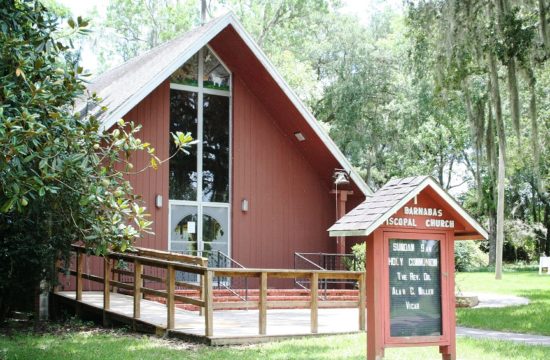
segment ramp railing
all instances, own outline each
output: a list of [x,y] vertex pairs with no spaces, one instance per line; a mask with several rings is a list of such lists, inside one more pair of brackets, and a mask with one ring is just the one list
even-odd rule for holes
[[[141,300],[143,295],[150,295],[166,299],[166,330],[174,329],[175,323],[175,301],[185,304],[198,306],[204,315],[205,327],[205,336],[212,336],[213,330],[212,284],[213,272],[207,268],[207,260],[203,258],[148,249],[138,248],[134,251],[128,251],[124,253],[110,251],[102,257],[98,257],[103,259],[103,276],[95,275],[84,271],[84,256],[89,255],[94,256],[84,246],[72,245],[70,250],[76,255],[74,269],[58,264],[58,271],[75,277],[75,300],[80,303],[83,298],[83,279],[89,280],[103,285],[103,314],[104,322],[108,322],[107,318],[111,309],[110,301],[113,288],[125,289],[133,294],[133,309],[132,320],[138,320],[141,316]],[[175,275],[176,271],[199,275],[201,280],[200,285],[177,280]],[[176,293],[176,287],[187,289],[199,290],[199,299],[181,295]],[[132,284],[113,279],[113,274],[123,275],[134,278]],[[131,270],[119,269],[115,266],[119,262],[124,262],[132,265]],[[159,289],[144,286],[144,280],[160,284]],[[156,275],[146,274],[143,270],[145,266],[156,269]]]
[[[359,330],[365,330],[365,313],[366,307],[365,274],[360,271],[342,271],[320,270],[228,268],[208,268],[206,259],[148,249],[139,249],[122,253],[111,251],[101,257],[89,253],[87,249],[78,245],[72,245],[71,250],[75,255],[74,265],[58,266],[59,271],[76,278],[75,301],[83,303],[83,280],[89,280],[103,285],[103,319],[106,324],[111,314],[111,293],[114,288],[124,289],[133,294],[133,311],[130,318],[134,325],[140,320],[142,295],[150,295],[166,299],[166,330],[172,330],[175,326],[175,301],[185,304],[198,306],[204,315],[205,337],[213,337],[213,311],[224,309],[259,309],[259,335],[266,335],[268,309],[309,308],[311,333],[318,333],[318,312],[319,308],[358,307]],[[251,278],[259,283],[258,300],[220,302],[213,303],[213,277],[229,278],[232,282],[236,278],[246,279]],[[308,279],[310,286],[309,300],[268,300],[268,281],[276,279]],[[324,280],[331,281],[339,280],[354,281],[359,291],[359,299],[352,300],[319,301],[319,282]],[[84,259],[85,255],[100,257],[103,262],[103,277],[84,271]],[[199,275],[202,280],[199,284],[176,280],[176,271]],[[176,287],[197,290],[201,293],[198,299],[176,293]],[[115,279],[112,273],[134,278],[132,283],[124,282]],[[122,261],[132,265],[131,270],[116,269],[116,263]],[[156,275],[147,274],[143,272],[144,266],[157,269]],[[158,288],[144,286],[144,280],[161,284]]]

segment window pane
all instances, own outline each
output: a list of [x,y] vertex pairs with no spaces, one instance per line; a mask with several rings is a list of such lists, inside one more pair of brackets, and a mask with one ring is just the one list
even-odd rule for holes
[[[170,247],[171,251],[178,252],[190,255],[198,255],[198,223],[197,206],[171,204],[170,207]],[[176,279],[179,281],[198,282],[198,275],[186,272],[176,271]]]
[[204,61],[204,69],[203,86],[206,88],[224,90],[229,90],[229,82],[230,76],[228,71],[224,67],[218,60],[214,54],[207,48],[205,48],[204,51],[205,56]]
[[[171,204],[171,211],[170,220],[171,227],[170,232],[171,248],[178,248],[182,250],[197,250],[197,221],[198,219],[196,206],[181,205]],[[182,243],[186,245],[182,248]]]
[[[191,200],[195,201],[197,198],[197,147],[195,145],[187,149],[189,154],[178,152],[177,155],[170,159],[169,166],[169,198],[179,200]],[[185,133],[190,132],[195,140],[197,137],[197,93],[178,90],[170,90],[170,132],[174,133],[178,131]],[[170,155],[174,154],[177,149],[170,136]]]
[[193,86],[198,86],[198,53],[197,53],[183,65],[171,75],[170,80],[171,83]]
[[224,207],[213,207],[203,206],[203,242],[223,242],[227,244],[228,240],[228,208]]
[[203,201],[220,202],[229,202],[229,101],[229,97],[204,94],[203,111],[203,191],[202,197]]
[[226,258],[220,255],[218,251],[222,252],[223,254],[228,255],[228,240],[229,236],[228,231],[228,208],[222,207],[211,207],[203,206],[203,226],[202,230],[203,234],[203,249],[202,256],[209,258],[209,266],[218,267],[228,266],[230,264],[226,264]]

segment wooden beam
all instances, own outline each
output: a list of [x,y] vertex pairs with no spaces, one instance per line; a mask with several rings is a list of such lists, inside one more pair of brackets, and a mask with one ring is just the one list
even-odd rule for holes
[[108,311],[110,310],[110,294],[111,288],[110,290],[111,267],[111,259],[104,257],[103,260],[104,265],[103,288],[103,312],[102,316],[103,320],[103,326],[106,327],[110,326],[110,319]]
[[291,301],[285,300],[277,300],[273,301],[267,301],[266,309],[275,309],[296,308],[309,308],[311,304],[311,301],[307,300],[295,300]]
[[[133,271],[126,270],[122,269],[118,269],[114,268],[113,267],[112,272],[119,275],[133,276],[134,275]],[[115,262],[117,261],[115,260],[114,260]]]
[[151,275],[145,274],[142,273],[141,276],[142,280],[146,280],[156,282],[162,283],[166,281],[166,279],[164,278],[159,277]]
[[128,290],[133,290],[133,284],[124,283],[117,281],[111,280],[111,285]]
[[[200,275],[199,278],[199,287],[200,285],[199,292],[199,297],[203,302],[205,301],[204,282],[204,275]],[[204,316],[204,307],[200,307],[199,311],[199,315],[202,316]]]
[[76,263],[76,300],[81,302],[82,298],[82,291],[83,287],[82,278],[83,267],[84,253],[80,252],[77,252]]
[[[177,287],[181,287],[186,289],[195,290],[200,292],[202,289],[201,285],[198,285],[189,283],[182,281],[176,281],[175,283]],[[201,279],[202,277],[204,275],[201,275]]]
[[139,256],[143,256],[156,258],[171,261],[181,262],[203,266],[206,266],[207,262],[207,259],[202,257],[188,255],[171,252],[169,252],[153,249],[142,248],[138,247],[137,249],[137,253]]
[[174,299],[181,302],[181,303],[195,305],[195,306],[204,307],[205,304],[203,300],[196,299],[181,295],[174,295]]
[[[108,252],[107,257],[118,260],[124,260],[132,262],[138,259],[141,261],[142,265],[148,265],[163,268],[167,268],[168,265],[173,265],[177,271],[178,270],[198,274],[204,274],[207,262],[207,260],[203,259],[199,261],[206,265],[205,266],[186,263],[182,263],[181,260],[176,261],[172,261],[160,258],[159,252],[152,249],[147,249],[148,256],[141,255],[137,253],[133,254],[129,252],[124,253],[112,252]],[[72,251],[79,253],[85,252],[86,248],[82,246],[73,244],[71,247]],[[178,254],[171,254],[172,257]],[[182,257],[187,255],[181,255]]]
[[228,309],[254,309],[259,307],[259,301],[232,301],[230,302],[219,302],[213,303],[213,306],[215,310]]
[[141,295],[141,290],[143,282],[142,279],[142,272],[143,268],[140,262],[137,259],[134,263],[134,270],[133,274],[134,278],[133,291],[134,291],[133,310],[133,318],[136,319],[140,318],[141,314],[140,315]]
[[103,285],[104,283],[103,290],[103,310],[109,310],[110,308],[110,286],[111,264],[110,259],[106,258],[104,258],[104,278]]
[[174,301],[175,279],[175,270],[173,265],[169,265],[167,268],[166,277],[167,301],[166,300],[167,312],[167,324],[166,329],[169,330],[173,329],[175,324],[175,305]]
[[213,272],[209,270],[205,273],[204,282],[204,286],[205,308],[205,336],[209,337],[213,336],[213,289],[212,291]]
[[260,288],[259,311],[259,335],[266,335],[267,319],[267,272],[262,272],[260,276]]
[[366,291],[365,274],[362,274],[359,280],[358,279],[359,299],[359,305],[358,303],[359,311],[359,330],[364,331],[366,327]]
[[[141,290],[142,294],[151,295],[152,295],[164,298],[168,298],[168,294],[167,291],[152,289],[147,287],[143,287],[142,285]],[[166,283],[167,285],[168,281],[168,279]]]
[[[120,281],[120,274],[116,273],[118,262],[117,260],[113,259],[112,258],[112,263],[113,261],[111,268],[112,275],[111,279],[114,280]],[[118,288],[116,286],[112,286],[112,291],[113,293],[117,293],[118,292]]]
[[311,333],[317,334],[318,330],[318,273],[312,273],[310,281],[310,292],[311,300],[310,311],[311,311],[310,315]]

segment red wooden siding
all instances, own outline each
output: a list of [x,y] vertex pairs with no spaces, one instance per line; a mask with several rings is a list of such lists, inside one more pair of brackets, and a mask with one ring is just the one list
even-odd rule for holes
[[[152,228],[154,235],[147,234],[135,245],[150,248],[167,250],[168,246],[168,211],[169,207],[168,198],[168,177],[169,163],[165,162],[159,166],[157,170],[151,168],[136,175],[132,175],[128,177],[133,187],[135,193],[141,196],[153,223]],[[170,115],[169,102],[169,82],[165,81],[127,114],[123,119],[142,125],[142,129],[137,135],[142,141],[150,143],[155,148],[157,156],[162,160],[169,158],[169,119]],[[141,151],[133,159],[134,169],[138,170],[148,166],[149,156]],[[157,194],[163,197],[163,206],[159,209],[155,207],[155,198]]]
[[[335,250],[335,240],[330,239],[326,230],[335,221],[335,210],[334,195],[329,195],[330,189],[301,153],[295,141],[283,132],[256,96],[247,88],[239,77],[234,74],[233,83],[233,164],[232,257],[247,267],[293,268],[293,252],[331,252]],[[249,212],[241,212],[241,202],[244,198],[249,201]]]
[[[335,168],[342,168],[339,163],[291,101],[240,37],[232,27],[227,27],[216,36],[209,44],[229,67],[234,75],[238,75],[251,92],[255,95],[257,99],[265,108],[279,128],[297,144],[299,149],[310,165],[318,174],[327,187],[333,187],[332,176]],[[361,202],[365,197],[354,183],[348,187],[343,185],[341,189],[353,190],[355,195],[349,198],[359,197]],[[306,141],[298,143],[292,135],[296,132],[300,132],[305,136]]]
[[[167,249],[168,204],[168,162],[159,166],[157,170],[150,169],[135,175],[128,176],[136,194],[141,196],[153,223],[152,228],[153,234],[147,234],[134,245],[158,249]],[[127,114],[123,117],[126,122],[132,121],[136,124],[142,125],[142,129],[136,136],[144,142],[149,142],[156,150],[157,156],[161,159],[166,159],[169,155],[169,82],[165,81]],[[90,258],[86,260],[84,271],[96,275],[103,276],[103,263],[97,258]],[[133,171],[138,171],[146,167],[149,159],[148,155],[141,152],[134,155],[131,160],[134,166]],[[84,279],[84,290],[102,290],[102,285]],[[155,207],[155,197],[157,193],[163,196],[163,207],[159,209]],[[63,275],[59,280],[69,289],[74,289],[74,277],[68,283]]]

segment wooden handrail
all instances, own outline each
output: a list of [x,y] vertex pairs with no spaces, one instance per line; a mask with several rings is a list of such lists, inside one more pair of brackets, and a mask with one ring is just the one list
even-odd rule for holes
[[[211,269],[214,276],[231,278],[236,277],[250,277],[259,278],[260,283],[259,292],[259,300],[257,303],[259,314],[259,335],[265,335],[267,326],[267,309],[274,308],[292,308],[305,306],[310,308],[310,321],[311,333],[318,333],[318,309],[336,306],[340,304],[348,306],[357,306],[359,310],[359,330],[365,330],[366,297],[365,290],[365,272],[356,271],[310,270],[282,269],[261,269],[245,268],[241,269],[223,268]],[[289,278],[305,278],[310,280],[310,297],[309,301],[267,301],[267,285],[268,279],[274,278],[282,279]],[[359,301],[325,301],[319,302],[318,281],[322,279],[345,279],[357,281],[359,292]],[[220,309],[226,308],[237,309],[248,309],[252,305],[256,304],[255,302],[245,301],[247,302],[233,302],[226,304],[216,304],[215,308]]]
[[[58,263],[58,270],[76,276],[76,301],[82,301],[82,280],[86,279],[103,284],[103,318],[105,324],[110,306],[110,300],[111,286],[125,289],[133,290],[133,318],[138,320],[141,316],[141,294],[149,294],[165,298],[167,307],[167,313],[166,330],[172,330],[175,325],[175,300],[200,307],[205,309],[205,332],[208,336],[212,336],[212,274],[207,267],[207,259],[203,258],[148,249],[139,248],[135,251],[127,253],[109,252],[103,256],[103,277],[89,274],[83,272],[84,255],[88,252],[86,248],[80,245],[73,244],[70,249],[76,253],[76,270],[64,270]],[[200,286],[176,280],[175,271],[181,271],[195,274],[208,279],[203,286],[209,286],[209,291]],[[198,290],[206,295],[199,300],[175,294],[176,286]],[[149,266],[167,270],[165,278],[151,275],[143,274],[143,266]],[[143,279],[165,283],[166,291],[152,289],[143,286]],[[134,264],[133,271],[113,268],[111,260],[117,261],[123,260]],[[134,280],[133,284],[122,283],[113,279],[111,274],[133,276]]]
[[[201,275],[205,273],[207,267],[193,264],[183,264],[180,262],[168,260],[146,256],[142,256],[128,253],[121,253],[109,251],[104,256],[104,257],[117,260],[124,260],[132,263],[136,260],[138,260],[144,265],[157,267],[165,269],[169,266],[173,266],[176,271],[181,271]],[[80,245],[75,245],[71,245],[72,250],[80,254],[86,253],[87,249]]]
[[242,269],[240,268],[236,269],[230,268],[216,268],[211,270],[213,270],[214,276],[223,277],[260,277],[261,273],[265,273],[272,278],[310,278],[312,274],[317,274],[319,279],[343,279],[358,280],[363,273],[360,271],[345,271],[323,270],[306,270],[284,269],[262,269],[246,268]]
[[[333,306],[353,305],[359,307],[359,330],[365,330],[365,311],[366,301],[364,272],[350,271],[279,269],[222,268],[208,269],[206,259],[185,255],[140,248],[131,253],[108,252],[104,257],[104,277],[83,273],[83,261],[87,248],[73,244],[71,250],[77,253],[76,270],[68,270],[67,273],[76,276],[76,301],[82,301],[82,280],[87,279],[103,284],[103,296],[104,320],[110,307],[110,287],[124,288],[133,291],[133,319],[141,318],[141,295],[146,294],[162,297],[166,299],[167,312],[166,329],[171,331],[175,326],[175,301],[198,306],[205,322],[205,335],[210,338],[213,334],[213,310],[226,308],[246,309],[257,305],[259,312],[259,335],[265,335],[267,327],[267,308],[306,306],[310,308],[310,324],[312,333],[318,333],[318,309]],[[250,301],[213,304],[213,276],[222,277],[249,277],[258,278],[260,283],[259,298],[257,302]],[[302,278],[311,280],[310,299],[306,301],[267,301],[268,279],[280,279],[291,278]],[[319,301],[318,281],[325,279],[345,279],[358,281],[359,301]],[[175,275],[176,270],[199,275],[200,285],[177,281]],[[176,294],[175,290],[176,286],[200,291],[198,299]],[[165,277],[143,274],[143,266],[149,266],[167,270]],[[123,260],[134,264],[133,270],[114,269],[110,260]],[[166,291],[143,287],[143,279],[166,284]],[[133,284],[123,283],[114,279],[111,274],[133,276]]]
[[136,254],[140,256],[150,257],[172,261],[188,263],[203,266],[207,266],[208,260],[207,258],[177,253],[172,252],[168,252],[154,249],[148,249],[144,248],[136,247]]

